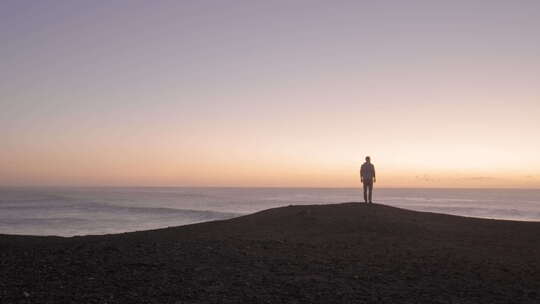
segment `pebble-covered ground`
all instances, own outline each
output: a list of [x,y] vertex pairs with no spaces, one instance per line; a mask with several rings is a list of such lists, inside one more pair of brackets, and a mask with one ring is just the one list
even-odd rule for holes
[[334,205],[283,207],[229,220],[156,230],[112,235],[65,238],[0,235],[0,303],[463,303],[540,303],[540,223],[487,220],[409,211],[375,204],[346,203]]

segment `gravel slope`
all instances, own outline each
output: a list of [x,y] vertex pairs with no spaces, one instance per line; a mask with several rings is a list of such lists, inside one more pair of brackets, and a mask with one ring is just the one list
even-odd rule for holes
[[376,204],[344,203],[331,205],[293,206],[272,209],[234,219],[156,230],[112,235],[65,238],[0,235],[0,303],[540,303],[540,223],[478,219],[411,211]]

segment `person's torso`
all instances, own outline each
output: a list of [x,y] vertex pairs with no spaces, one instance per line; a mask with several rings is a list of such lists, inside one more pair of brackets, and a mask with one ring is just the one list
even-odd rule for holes
[[374,168],[373,164],[369,163],[364,163],[361,168],[361,173],[363,178],[373,178],[374,174]]

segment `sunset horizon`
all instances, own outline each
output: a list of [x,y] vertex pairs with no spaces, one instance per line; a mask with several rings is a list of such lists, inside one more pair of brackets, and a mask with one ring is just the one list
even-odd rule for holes
[[4,73],[0,96],[3,103],[1,117],[0,185],[68,185],[79,186],[106,185],[359,187],[358,169],[366,155],[371,155],[380,177],[377,187],[540,187],[539,129],[540,95],[537,89],[540,45],[535,39],[515,39],[519,37],[536,37],[540,23],[533,13],[540,7],[530,2],[530,9],[501,2],[490,2],[489,9],[477,3],[464,10],[461,3],[432,4],[423,2],[381,4],[360,2],[327,5],[322,2],[281,2],[234,5],[207,3],[110,3],[101,5],[63,2],[24,3],[9,1],[2,3],[2,37],[9,42],[0,53]]
[[1,117],[0,186],[57,185],[87,186],[102,185],[359,187],[358,169],[366,155],[371,155],[379,173],[378,187],[540,187],[539,94],[537,88],[540,45],[535,39],[515,39],[519,37],[536,37],[540,23],[529,8],[492,1],[489,10],[476,3],[465,10],[459,3],[431,4],[422,2],[382,4],[360,2],[334,5],[280,2],[239,5],[200,3],[111,3],[100,5],[63,2],[24,3],[8,1],[2,4],[2,38],[9,41],[0,54],[4,74],[0,94],[3,104]]
[[374,1],[272,0],[86,0],[0,0],[0,303],[255,303],[327,304],[540,303],[540,0],[378,0]]

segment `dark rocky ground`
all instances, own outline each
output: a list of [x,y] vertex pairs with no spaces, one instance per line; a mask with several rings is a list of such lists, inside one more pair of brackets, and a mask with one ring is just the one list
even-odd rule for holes
[[282,207],[235,219],[157,230],[112,235],[65,238],[0,235],[0,303],[540,303],[540,223],[487,220],[409,211],[386,206],[346,203],[337,205]]

